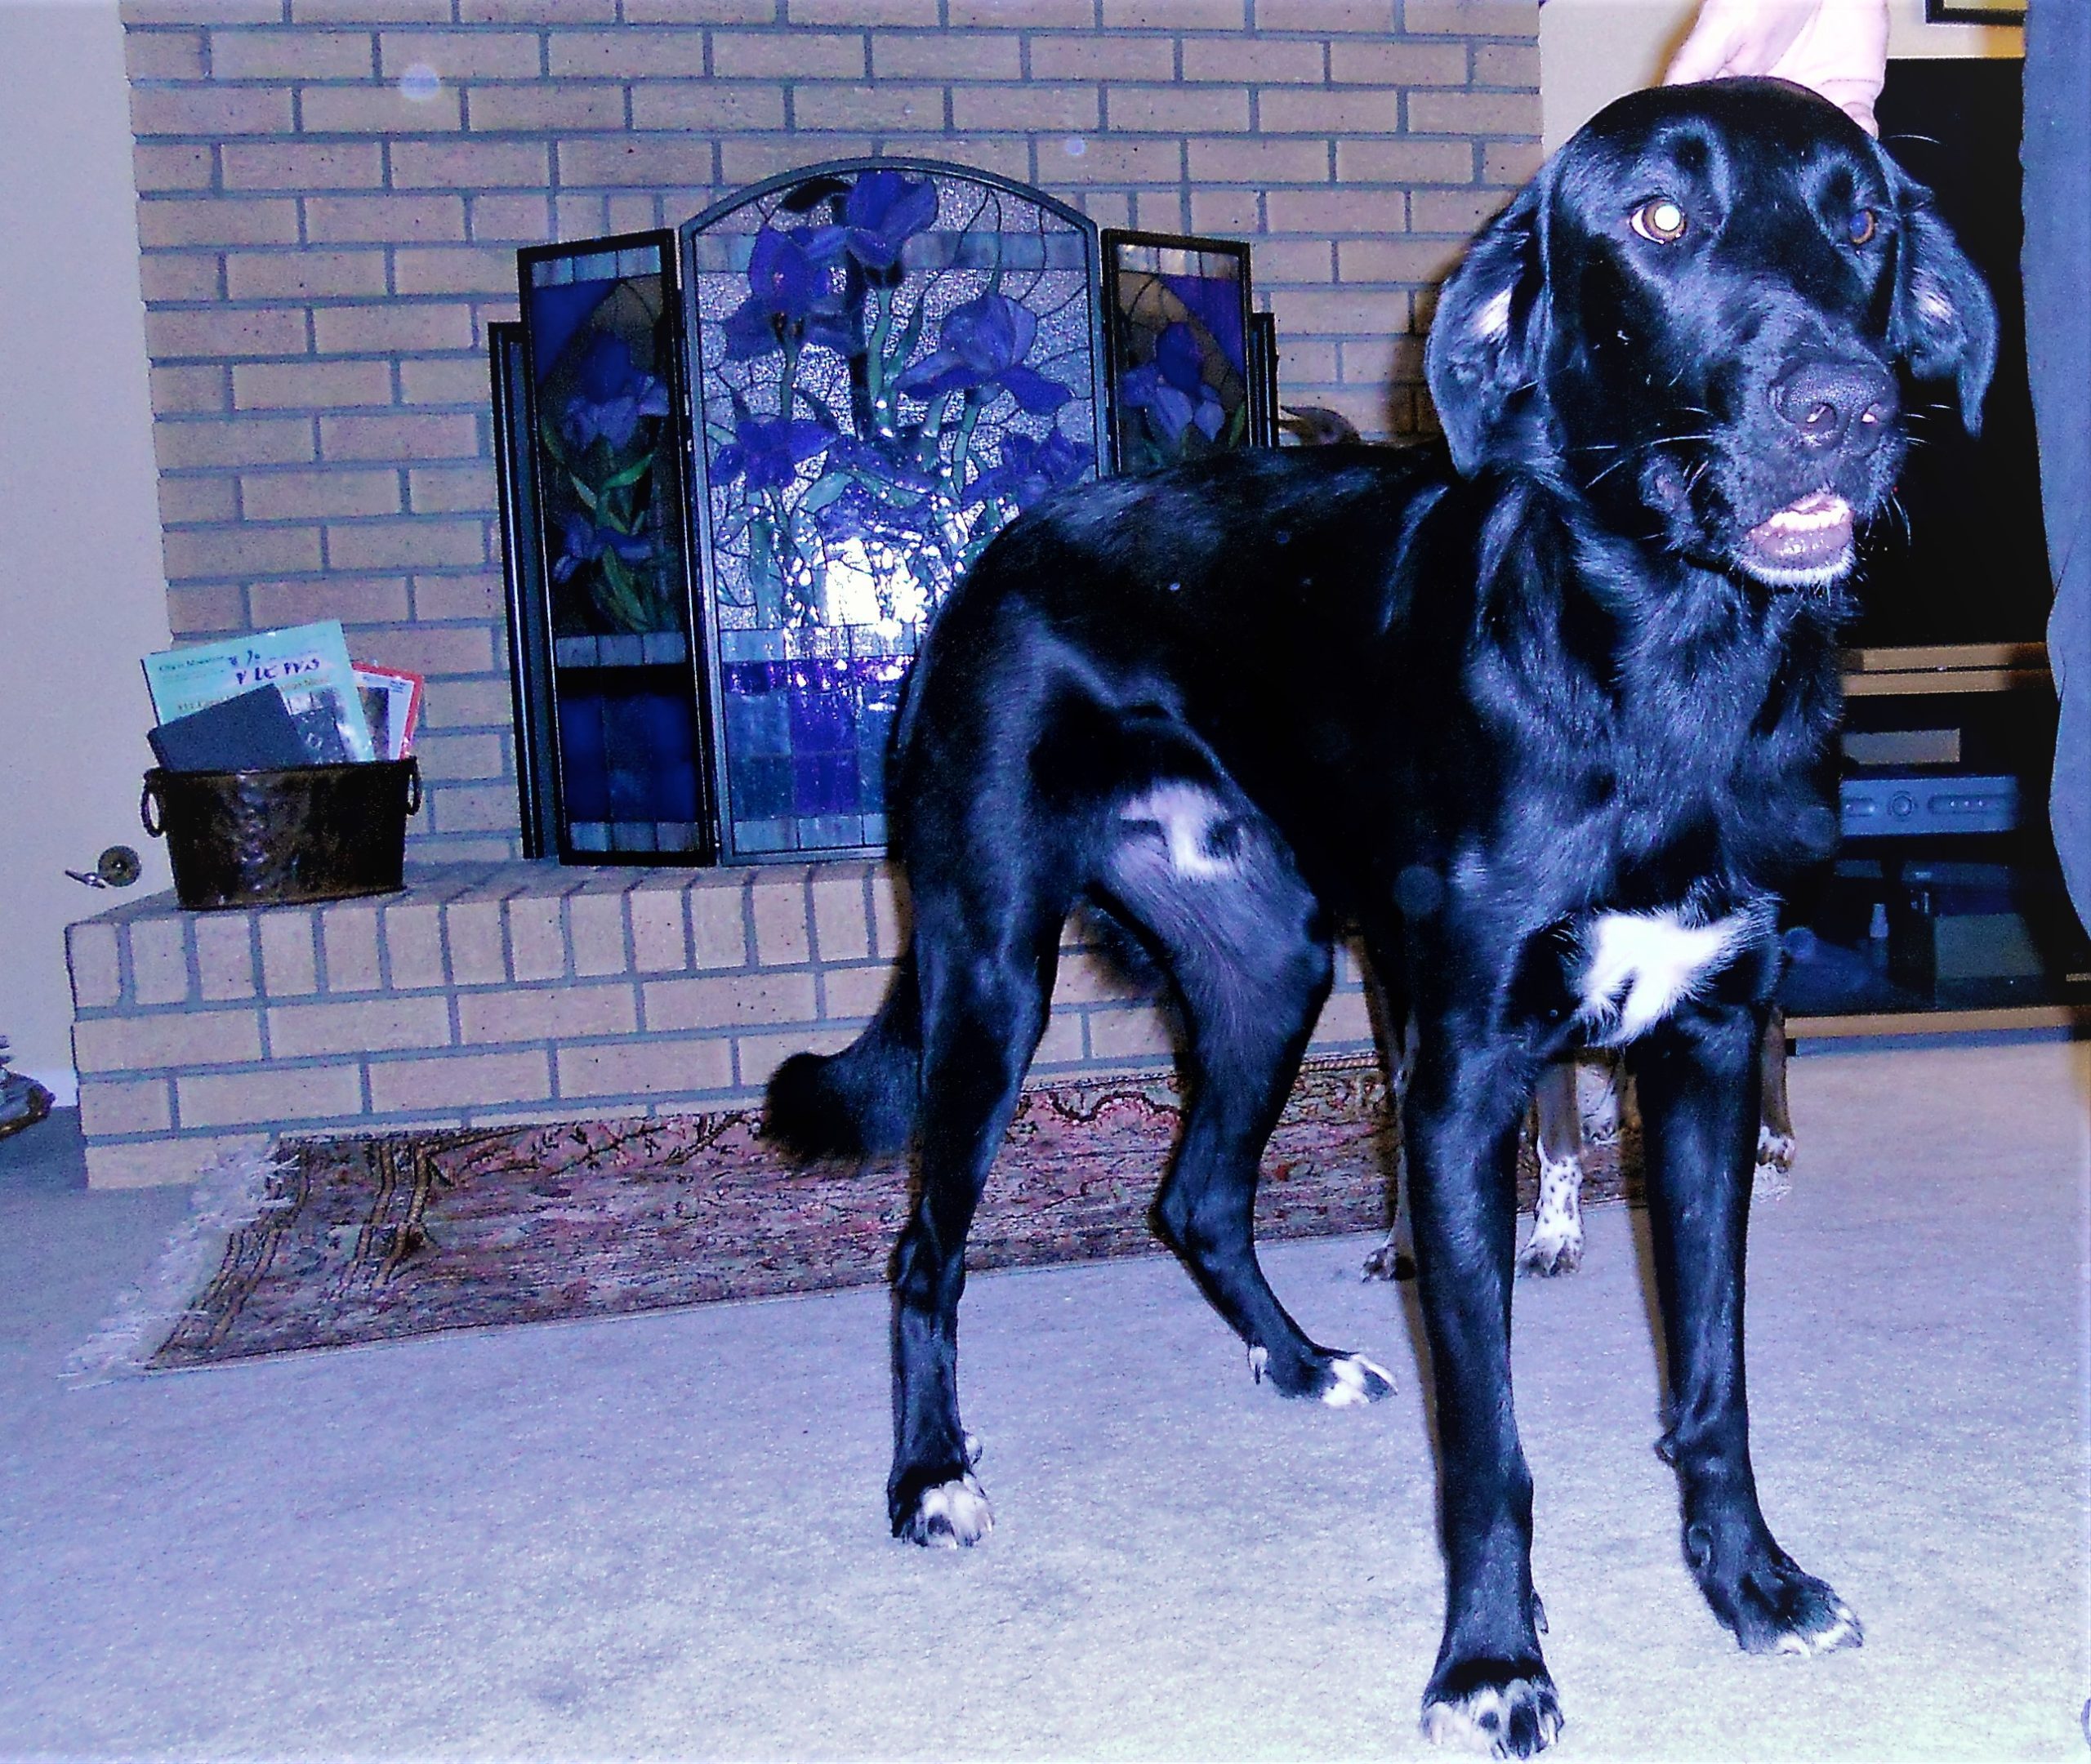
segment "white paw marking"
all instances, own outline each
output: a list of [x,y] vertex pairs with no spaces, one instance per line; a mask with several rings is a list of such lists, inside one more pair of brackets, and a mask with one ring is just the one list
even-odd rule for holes
[[908,1532],[915,1541],[934,1548],[956,1548],[972,1545],[993,1530],[992,1512],[979,1481],[970,1474],[930,1488],[923,1494]]
[[1389,1389],[1394,1383],[1392,1375],[1374,1362],[1361,1355],[1350,1355],[1332,1361],[1329,1369],[1336,1382],[1323,1392],[1321,1400],[1326,1406],[1340,1407],[1364,1405],[1372,1401],[1372,1380],[1376,1379]]
[[1210,880],[1233,875],[1237,866],[1234,858],[1215,849],[1215,828],[1230,818],[1225,807],[1207,792],[1185,783],[1164,783],[1125,804],[1119,812],[1121,822],[1158,825],[1165,839],[1170,869],[1179,875],[1197,880]]
[[[1438,1701],[1426,1704],[1421,1719],[1421,1732],[1432,1744],[1456,1745],[1504,1757],[1500,1741],[1509,1724],[1514,1705],[1512,1698],[1496,1687],[1486,1687],[1455,1702]],[[1564,1724],[1558,1709],[1549,1707],[1539,1709],[1536,1717],[1540,1748],[1553,1744]]]
[[1262,1345],[1253,1345],[1247,1349],[1247,1356],[1253,1382],[1260,1384],[1263,1380],[1269,1357],[1268,1349]]
[[1775,1651],[1806,1658],[1830,1651],[1846,1645],[1863,1643],[1863,1631],[1854,1613],[1840,1601],[1836,1606],[1830,1622],[1821,1629],[1807,1633],[1789,1633],[1781,1637]]
[[1705,925],[1688,923],[1681,911],[1671,909],[1655,913],[1604,913],[1585,932],[1586,964],[1580,986],[1583,1001],[1577,1014],[1596,1045],[1618,1045],[1634,1040],[1697,991],[1760,927],[1759,915],[1745,911]]

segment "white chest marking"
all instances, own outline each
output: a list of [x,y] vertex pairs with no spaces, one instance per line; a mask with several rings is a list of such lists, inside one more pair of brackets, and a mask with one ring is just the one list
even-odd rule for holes
[[1602,1045],[1620,1045],[1639,1037],[1686,1000],[1750,937],[1756,922],[1749,914],[1737,914],[1706,925],[1688,924],[1674,910],[1655,913],[1606,913],[1585,934],[1588,960],[1581,981],[1582,1003],[1578,1015],[1592,1027],[1591,1040]]

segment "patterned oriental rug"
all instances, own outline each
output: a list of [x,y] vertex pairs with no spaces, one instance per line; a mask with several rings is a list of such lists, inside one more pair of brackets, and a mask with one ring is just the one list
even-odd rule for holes
[[[476,1327],[589,1316],[883,1283],[910,1198],[906,1164],[796,1165],[761,1138],[757,1111],[283,1143],[261,1217],[230,1232],[221,1265],[145,1365],[157,1370]],[[1025,1093],[968,1240],[968,1267],[977,1270],[1158,1252],[1148,1214],[1181,1119],[1181,1096],[1173,1078],[1136,1075],[1037,1089]],[[1326,1060],[1308,1062],[1265,1155],[1256,1210],[1258,1235],[1266,1240],[1384,1230],[1394,1136],[1384,1076],[1374,1063]],[[1585,1202],[1621,1195],[1620,1148],[1600,1145],[1588,1151]],[[1520,1165],[1521,1200],[1529,1209],[1537,1174],[1528,1134]]]

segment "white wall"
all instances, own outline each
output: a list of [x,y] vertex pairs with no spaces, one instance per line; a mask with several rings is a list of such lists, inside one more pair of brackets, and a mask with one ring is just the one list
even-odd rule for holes
[[[0,57],[7,95],[0,106],[0,1031],[13,1042],[14,1063],[69,1100],[74,1092],[63,927],[113,902],[168,885],[164,857],[139,827],[136,807],[150,715],[136,658],[169,642],[150,429],[123,45],[115,0],[0,0]],[[89,890],[65,876],[116,843],[134,846],[148,864],[145,880],[123,895]]]
[[[1598,109],[1616,97],[1658,81],[1673,50],[1697,15],[1697,0],[1545,0],[1540,14],[1540,51],[1544,145],[1549,154],[1558,147]],[[1923,0],[1890,0],[1890,57],[2022,56],[2023,33],[2016,27],[1924,24]]]

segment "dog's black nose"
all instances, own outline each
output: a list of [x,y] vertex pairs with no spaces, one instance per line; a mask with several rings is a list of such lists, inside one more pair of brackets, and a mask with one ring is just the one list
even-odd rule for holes
[[1897,393],[1893,376],[1875,363],[1818,358],[1796,364],[1772,383],[1768,394],[1774,411],[1811,447],[1826,449],[1839,447],[1862,454],[1878,444],[1898,412]]

